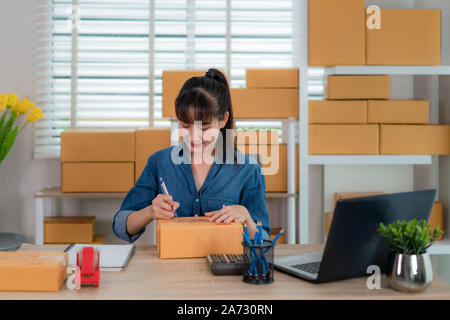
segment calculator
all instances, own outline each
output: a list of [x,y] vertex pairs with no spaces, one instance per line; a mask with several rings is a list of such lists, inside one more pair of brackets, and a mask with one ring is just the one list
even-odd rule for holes
[[245,262],[248,258],[247,256],[240,254],[211,254],[207,256],[207,257],[211,270],[214,275],[242,275],[242,269]]

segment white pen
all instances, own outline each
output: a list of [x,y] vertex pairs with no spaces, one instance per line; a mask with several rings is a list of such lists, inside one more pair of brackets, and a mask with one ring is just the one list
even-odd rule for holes
[[[169,195],[170,195],[168,191],[162,178],[163,177],[160,177],[160,181],[161,187],[164,193],[164,194]],[[175,209],[174,214],[174,216],[177,216],[176,211]]]

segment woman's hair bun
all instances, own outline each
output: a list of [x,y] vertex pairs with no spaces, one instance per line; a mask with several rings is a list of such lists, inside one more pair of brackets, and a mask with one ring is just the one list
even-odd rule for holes
[[217,69],[213,68],[211,68],[206,72],[205,77],[210,78],[219,82],[223,84],[227,87],[228,87],[228,83],[226,78],[222,72]]

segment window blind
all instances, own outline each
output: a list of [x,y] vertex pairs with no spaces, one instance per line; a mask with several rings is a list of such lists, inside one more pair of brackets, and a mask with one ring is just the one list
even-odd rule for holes
[[[245,87],[245,68],[268,67],[284,68],[294,66],[293,39],[294,0],[271,1],[266,0],[35,0],[35,100],[47,116],[35,124],[33,153],[35,158],[58,158],[60,150],[60,133],[72,125],[78,128],[129,128],[148,127],[151,120],[154,126],[170,127],[170,120],[162,118],[162,71],[173,69],[206,69],[212,67],[220,69],[228,74],[231,87]],[[282,131],[281,121],[236,121],[237,128],[270,128]],[[72,17],[76,23],[76,29],[72,29]]]

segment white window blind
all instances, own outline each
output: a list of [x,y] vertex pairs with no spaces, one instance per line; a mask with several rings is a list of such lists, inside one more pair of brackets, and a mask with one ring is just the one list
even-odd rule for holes
[[[148,127],[151,120],[154,126],[170,127],[169,119],[162,119],[162,71],[172,69],[206,69],[214,67],[222,70],[231,76],[230,87],[245,87],[245,69],[255,67],[291,67],[295,65],[293,51],[293,0],[277,1],[261,0],[35,0],[35,100],[47,116],[35,124],[34,158],[58,158],[60,150],[60,132],[72,126],[79,128],[127,128]],[[281,130],[281,121],[236,121],[237,128],[273,128]],[[77,29],[72,29],[72,16],[79,17]]]

